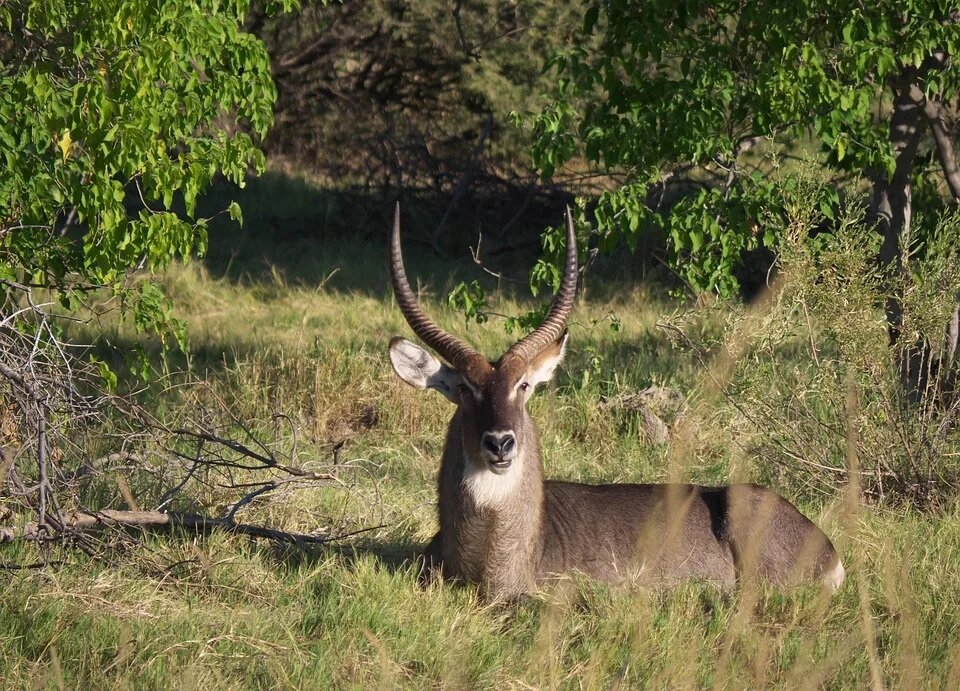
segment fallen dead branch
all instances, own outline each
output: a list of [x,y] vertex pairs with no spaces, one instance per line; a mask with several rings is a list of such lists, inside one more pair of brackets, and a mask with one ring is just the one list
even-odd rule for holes
[[53,561],[37,562],[26,564],[0,562],[0,571],[16,571],[36,569],[43,569],[52,566],[59,566],[64,564],[65,562],[58,560]]
[[[134,511],[106,509],[99,511],[65,513],[60,516],[59,532],[64,533],[98,527],[144,528],[175,527],[206,533],[216,529],[231,533],[295,544],[315,544],[338,540],[382,527],[378,526],[369,527],[343,534],[309,534],[289,532],[246,523],[238,523],[228,518],[213,518],[198,514],[154,511]],[[0,526],[0,544],[19,540],[42,541],[50,539],[49,523],[32,522],[18,528]]]

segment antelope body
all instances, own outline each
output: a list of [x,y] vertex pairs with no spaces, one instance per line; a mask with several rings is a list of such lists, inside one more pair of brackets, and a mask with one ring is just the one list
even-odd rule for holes
[[839,587],[845,573],[836,551],[827,536],[789,502],[770,490],[752,484],[711,487],[683,484],[619,484],[597,485],[545,480],[535,427],[524,406],[538,384],[548,381],[563,358],[568,339],[565,324],[576,291],[577,255],[572,220],[567,211],[567,257],[561,286],[543,323],[492,364],[467,344],[437,327],[421,310],[404,272],[400,246],[400,215],[397,207],[391,239],[391,277],[397,302],[412,330],[447,363],[399,336],[390,341],[390,359],[398,376],[414,387],[436,389],[458,407],[449,425],[439,477],[439,531],[427,549],[426,562],[441,569],[444,577],[478,584],[489,599],[507,599],[526,594],[556,576],[576,572],[609,582],[633,579],[654,585],[669,585],[688,579],[703,579],[728,588],[747,576],[785,585],[816,577],[832,588]]

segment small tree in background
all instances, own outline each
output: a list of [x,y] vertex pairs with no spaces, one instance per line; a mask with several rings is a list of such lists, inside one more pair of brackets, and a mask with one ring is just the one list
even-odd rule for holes
[[[770,175],[773,168],[752,150],[758,144],[772,142],[774,150],[801,150],[812,141],[838,176],[855,172],[873,181],[873,217],[883,238],[878,260],[888,268],[887,320],[891,343],[900,345],[900,369],[910,389],[924,389],[930,381],[921,372],[939,371],[938,387],[954,368],[960,326],[955,309],[940,344],[940,336],[905,331],[901,295],[910,278],[909,255],[921,252],[939,214],[930,212],[921,221],[913,212],[912,197],[922,194],[925,210],[960,200],[960,175],[953,146],[959,68],[951,57],[960,47],[960,12],[953,3],[924,0],[822,3],[805,0],[789,3],[693,2],[615,0],[586,3],[582,32],[571,47],[551,62],[559,81],[552,102],[535,117],[534,162],[545,177],[581,154],[598,168],[627,174],[624,183],[602,195],[596,213],[601,249],[612,249],[622,238],[633,244],[647,222],[661,222],[659,203],[667,187],[681,178],[698,190],[671,207],[664,220],[669,258],[693,288],[729,295],[738,288],[734,269],[746,251],[763,246],[776,252],[783,237],[757,223],[763,214],[782,207],[783,201]],[[840,200],[836,191],[826,187],[817,201],[826,227],[834,220]]]
[[529,136],[506,125],[510,111],[534,106],[536,96],[550,85],[542,70],[543,60],[563,46],[563,32],[579,21],[574,10],[546,2],[495,0],[465,2],[385,0],[330,3],[308,0],[299,14],[268,18],[255,9],[247,25],[265,41],[273,59],[273,74],[278,86],[277,123],[265,145],[269,151],[313,170],[337,184],[388,185],[410,189],[435,187],[449,192],[481,152],[487,175],[524,183],[529,172]]
[[[106,464],[143,460],[129,449],[143,446],[144,429],[165,428],[104,391],[117,382],[109,369],[79,356],[74,344],[63,343],[53,304],[75,311],[86,291],[113,293],[139,329],[182,336],[161,289],[147,280],[128,281],[136,269],[160,270],[175,259],[205,253],[208,219],[196,214],[197,198],[218,174],[241,186],[249,170],[261,171],[265,160],[255,143],[270,127],[276,93],[265,48],[260,40],[242,30],[249,3],[245,0],[148,1],[144,0],[18,0],[0,3],[0,197],[0,486],[3,516],[35,512],[36,521],[27,533],[37,540],[64,534],[92,515],[82,505],[78,487],[91,477],[90,449],[107,447]],[[233,202],[226,211],[240,221],[240,208]],[[294,0],[282,0],[276,5],[289,8]],[[268,458],[267,470],[278,465]]]
[[[0,278],[10,307],[11,292],[52,287],[68,307],[83,289],[108,286],[128,299],[139,327],[168,325],[168,309],[157,288],[141,282],[132,289],[125,280],[134,268],[161,269],[175,258],[204,253],[208,219],[196,216],[197,197],[218,173],[241,186],[249,169],[261,170],[265,161],[250,134],[262,138],[271,123],[275,90],[264,45],[242,28],[249,2],[203,0],[191,3],[114,0],[95,2],[17,0],[0,5],[0,103]],[[231,216],[240,219],[238,206],[229,206]]]

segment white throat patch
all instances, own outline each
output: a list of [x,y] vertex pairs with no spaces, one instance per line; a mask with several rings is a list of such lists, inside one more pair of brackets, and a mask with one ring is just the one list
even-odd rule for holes
[[481,508],[496,508],[504,503],[513,493],[519,484],[522,475],[521,468],[524,460],[518,456],[511,464],[507,472],[497,475],[485,467],[478,467],[469,459],[465,459],[464,475],[462,481],[462,486],[465,492],[470,495],[476,505]]

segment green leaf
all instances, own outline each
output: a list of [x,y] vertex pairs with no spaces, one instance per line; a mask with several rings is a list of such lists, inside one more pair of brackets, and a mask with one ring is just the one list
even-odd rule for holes
[[583,34],[590,34],[598,21],[599,13],[600,8],[596,5],[593,5],[587,9],[584,16],[583,27]]
[[93,356],[90,359],[93,364],[98,365],[99,375],[104,386],[107,391],[115,391],[117,387],[118,381],[117,375],[112,370],[107,363]]
[[73,147],[73,142],[70,130],[65,130],[59,139],[57,145],[61,152],[63,162],[66,162],[69,157]]
[[691,231],[689,236],[690,240],[690,245],[692,252],[697,252],[703,245],[703,233],[698,230]]
[[237,201],[232,201],[228,207],[228,213],[230,218],[235,221],[242,226],[243,224],[243,220],[242,211],[240,206]]

